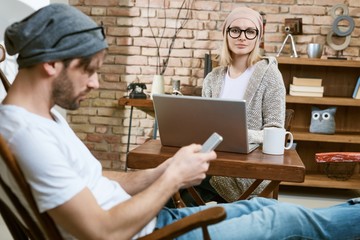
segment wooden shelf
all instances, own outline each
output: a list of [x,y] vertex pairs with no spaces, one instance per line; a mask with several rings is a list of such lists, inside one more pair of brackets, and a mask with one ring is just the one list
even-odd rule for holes
[[322,105],[343,106],[349,106],[360,107],[360,99],[347,98],[337,97],[305,97],[293,96],[287,95],[286,98],[286,102],[289,103],[313,104]]
[[360,181],[360,175],[354,175],[349,179],[345,181],[337,180],[329,178],[325,175],[317,174],[306,174],[305,179],[306,180],[302,183],[285,182],[281,182],[281,185],[293,186],[314,187],[328,188],[349,189],[360,189],[359,183]]
[[346,132],[338,133],[331,135],[322,134],[310,133],[308,128],[292,128],[291,131],[294,137],[294,140],[307,141],[325,142],[346,143],[360,144],[360,133],[358,132]]
[[300,58],[280,57],[278,57],[277,60],[279,64],[298,65],[309,65],[313,66],[340,67],[349,67],[351,68],[356,67],[360,68],[360,61],[346,60],[325,59],[320,59]]
[[[355,86],[360,75],[360,61],[325,59],[293,58],[285,57],[277,57],[279,69],[282,74],[284,82],[287,92],[289,92],[289,87],[294,77],[317,78],[321,78],[324,89],[324,97],[314,97],[286,96],[286,107],[294,109],[295,115],[291,124],[291,131],[297,144],[296,148],[306,168],[305,182],[300,184],[288,183],[282,183],[286,185],[350,189],[360,189],[360,181],[359,166],[352,177],[346,181],[339,181],[328,178],[323,172],[324,166],[320,165],[314,161],[316,152],[350,151],[358,152],[360,148],[360,121],[356,120],[360,118],[360,99],[353,99],[352,97]],[[311,123],[311,115],[312,107],[318,107],[322,109],[336,106],[336,133],[331,135],[311,133],[309,131],[309,127]]]

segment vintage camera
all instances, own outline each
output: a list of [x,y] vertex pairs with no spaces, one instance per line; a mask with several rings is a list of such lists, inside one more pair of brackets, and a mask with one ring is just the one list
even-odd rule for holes
[[130,83],[127,88],[128,91],[131,91],[129,95],[129,98],[140,99],[146,99],[147,97],[143,90],[146,89],[146,85],[143,83]]

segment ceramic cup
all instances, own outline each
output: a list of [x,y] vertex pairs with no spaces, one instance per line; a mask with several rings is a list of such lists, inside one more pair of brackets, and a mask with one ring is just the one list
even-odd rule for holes
[[[280,128],[270,127],[268,128],[264,128],[264,135],[262,151],[266,154],[276,155],[280,155],[284,154],[284,150],[287,150],[291,148],[293,144],[293,136],[291,132],[287,131],[283,128]],[[285,139],[287,135],[288,135],[290,142],[285,147]]]
[[309,58],[321,58],[323,49],[323,45],[318,43],[309,43],[307,47],[307,54]]

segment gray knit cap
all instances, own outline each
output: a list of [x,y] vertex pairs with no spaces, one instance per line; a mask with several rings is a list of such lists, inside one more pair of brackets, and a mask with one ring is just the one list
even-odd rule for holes
[[231,24],[234,21],[238,19],[247,19],[253,22],[258,30],[259,30],[259,39],[262,37],[263,33],[263,21],[262,17],[259,12],[247,7],[240,7],[233,9],[231,13],[227,16],[223,24],[223,28],[222,31],[224,36],[225,34],[227,29]]
[[108,47],[102,27],[100,27],[89,17],[76,8],[69,5],[56,3],[58,4],[52,4],[40,9],[26,18],[9,26],[5,32],[5,46],[9,55],[19,54],[17,61],[20,68],[31,66],[38,63],[64,59],[85,57],[90,56]]

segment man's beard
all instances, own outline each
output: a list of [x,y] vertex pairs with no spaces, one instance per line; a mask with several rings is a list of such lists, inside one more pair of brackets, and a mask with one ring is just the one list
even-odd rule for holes
[[55,80],[52,87],[53,87],[52,92],[52,96],[56,105],[68,110],[75,110],[79,108],[80,104],[74,96],[74,89],[73,85],[66,72],[66,69],[63,69],[61,73]]

